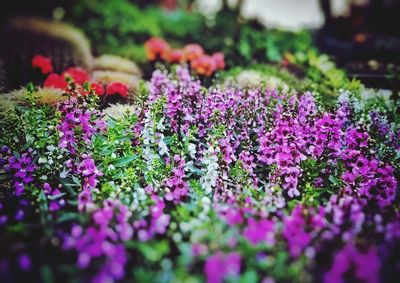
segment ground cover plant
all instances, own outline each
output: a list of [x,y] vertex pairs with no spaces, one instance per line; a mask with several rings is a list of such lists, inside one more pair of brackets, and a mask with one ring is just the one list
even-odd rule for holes
[[0,154],[1,189],[0,194],[0,272],[7,282],[28,280],[36,282],[350,282],[396,282],[399,263],[400,218],[398,185],[399,181],[400,134],[396,103],[386,97],[367,89],[338,91],[336,104],[327,107],[319,97],[310,92],[277,90],[261,86],[232,86],[207,82],[207,87],[186,66],[173,66],[169,69],[155,69],[148,83],[143,82],[136,93],[136,100],[130,104],[104,105],[103,95],[125,95],[125,87],[94,86],[85,70],[73,68],[59,74],[52,74],[51,62],[36,56],[32,65],[49,74],[43,85],[45,90],[58,89],[65,98],[55,105],[43,104],[37,96],[39,90],[33,85],[26,87],[24,102],[6,113],[1,113]]

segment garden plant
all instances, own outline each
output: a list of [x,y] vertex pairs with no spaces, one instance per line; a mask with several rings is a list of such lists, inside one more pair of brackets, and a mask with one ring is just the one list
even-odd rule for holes
[[[308,92],[245,86],[231,86],[214,81],[208,86],[202,85],[209,74],[198,72],[197,66],[181,64],[155,70],[149,82],[141,82],[135,101],[128,104],[109,104],[105,97],[127,96],[128,88],[118,81],[108,85],[93,83],[85,70],[76,67],[59,74],[52,73],[51,59],[36,55],[31,64],[45,74],[43,86],[28,85],[24,90],[24,98],[16,105],[1,113],[1,198],[0,209],[1,249],[0,266],[3,277],[10,283],[29,279],[38,282],[276,282],[395,282],[399,260],[400,215],[398,195],[400,135],[396,102],[362,87],[356,91],[340,90],[335,105],[326,105],[320,97]],[[55,90],[62,94],[59,103],[45,103],[43,97]]]

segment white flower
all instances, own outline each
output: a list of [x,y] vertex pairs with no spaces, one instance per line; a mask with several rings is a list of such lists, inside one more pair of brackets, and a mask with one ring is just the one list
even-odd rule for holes
[[206,152],[202,160],[203,165],[206,165],[204,169],[201,171],[203,171],[203,175],[200,179],[200,183],[205,191],[206,194],[210,194],[212,192],[212,188],[215,187],[218,176],[218,169],[219,167],[218,162],[218,158],[215,154],[216,151],[217,153],[219,149],[217,146],[215,150],[211,145],[208,150]]
[[152,117],[150,112],[146,112],[145,115],[144,123],[144,127],[142,131],[143,143],[146,145],[155,143],[155,142],[154,121]]
[[196,150],[196,145],[192,143],[189,143],[188,148],[189,153],[191,157],[192,158],[194,159],[195,158]]
[[165,155],[169,155],[168,153],[169,151],[167,146],[164,141],[164,136],[162,133],[160,136],[160,141],[158,143],[159,153],[161,156]]
[[162,138],[161,138],[158,144],[159,149],[159,153],[161,156],[166,155],[170,155],[168,154],[169,150],[167,146],[164,142]]
[[107,120],[107,116],[115,119],[118,120],[122,119],[127,113],[132,114],[138,114],[140,110],[138,106],[129,104],[111,104],[111,105],[102,111],[102,113],[106,115]]
[[192,166],[193,168],[193,162],[194,164],[193,160],[189,160],[191,161],[186,162],[184,167],[184,171],[188,172],[191,171]]
[[53,145],[50,145],[46,147],[49,152],[51,152],[55,150],[57,148]]
[[165,127],[163,123],[164,123],[164,118],[161,118],[159,122],[157,124],[157,130],[162,131],[166,130],[165,129]]
[[59,176],[61,176],[59,177],[63,179],[66,178],[69,172],[69,170],[62,170],[64,171],[60,172]]

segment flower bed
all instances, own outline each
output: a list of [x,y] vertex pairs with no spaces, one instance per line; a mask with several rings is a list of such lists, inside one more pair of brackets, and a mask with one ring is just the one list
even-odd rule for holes
[[[264,88],[238,88],[215,85],[205,87],[183,67],[178,66],[169,73],[156,69],[148,85],[142,84],[134,104],[113,106],[100,111],[98,91],[74,69],[57,76],[57,82],[61,81],[65,99],[55,107],[38,103],[34,86],[27,87],[25,106],[16,106],[13,113],[2,119],[0,164],[2,185],[0,208],[0,271],[9,282],[19,281],[94,282],[265,282],[389,282],[398,274],[400,225],[398,185],[399,179],[400,134],[395,105],[376,96],[361,99],[360,95],[342,92],[336,106],[327,108],[310,93],[286,93]],[[119,84],[105,88],[108,95],[125,91]],[[45,60],[46,72],[52,72]]]

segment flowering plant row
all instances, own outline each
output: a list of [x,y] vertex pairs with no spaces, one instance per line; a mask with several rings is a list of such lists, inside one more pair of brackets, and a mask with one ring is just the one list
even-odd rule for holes
[[92,81],[88,72],[79,67],[70,67],[61,74],[53,73],[54,69],[50,58],[45,57],[41,55],[35,55],[32,60],[32,67],[40,70],[42,74],[48,75],[43,84],[43,87],[48,88],[53,88],[67,90],[70,81],[76,84],[75,88],[81,88],[76,91],[83,95],[87,95],[89,91],[91,91],[98,96],[109,95],[119,95],[123,97],[128,97],[128,86],[120,82],[112,82],[105,86],[100,83]]
[[188,44],[182,49],[172,49],[170,45],[163,39],[156,37],[151,37],[145,44],[145,49],[147,54],[147,58],[151,61],[160,60],[173,64],[182,64],[186,62],[189,63],[190,67],[194,70],[196,74],[203,76],[210,76],[218,70],[224,69],[225,65],[224,58],[224,54],[220,52],[217,52],[211,55],[212,56],[205,54],[203,47],[198,44]]
[[[18,107],[14,116],[8,117],[0,136],[2,189],[0,206],[1,272],[11,282],[26,278],[38,282],[50,277],[57,281],[100,282],[244,282],[388,282],[398,274],[399,258],[400,219],[398,186],[399,180],[400,137],[399,124],[394,118],[395,107],[376,98],[362,100],[356,95],[342,93],[336,106],[326,110],[311,93],[281,93],[261,88],[243,89],[215,86],[204,88],[184,67],[179,67],[169,74],[156,69],[148,86],[142,85],[135,105],[111,107],[130,110],[123,113],[97,109],[98,97],[93,94],[70,96],[56,108],[36,105],[32,86],[26,90],[30,107]],[[83,90],[70,81],[67,93]],[[111,116],[104,113],[118,113]]]

